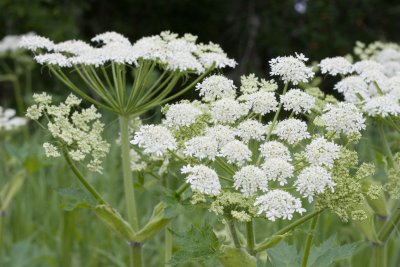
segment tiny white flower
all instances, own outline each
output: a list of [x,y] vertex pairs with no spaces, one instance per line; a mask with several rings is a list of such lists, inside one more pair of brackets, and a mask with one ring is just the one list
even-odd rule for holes
[[172,150],[176,149],[176,143],[175,139],[169,130],[165,127],[158,125],[157,126],[151,125],[143,125],[137,133],[136,131],[134,138],[131,142],[133,144],[137,144],[139,147],[144,148],[144,152],[158,156],[163,156],[168,150]]
[[321,69],[321,73],[323,74],[328,73],[331,75],[335,76],[338,74],[346,75],[352,71],[352,65],[346,58],[342,57],[335,57],[331,58],[326,58],[321,61],[319,65]]
[[294,184],[298,192],[308,199],[309,202],[312,202],[313,198],[316,194],[323,193],[327,187],[333,192],[335,184],[331,178],[331,174],[327,172],[324,168],[317,166],[312,166],[306,168],[302,170]]
[[264,115],[273,111],[277,111],[278,107],[278,101],[276,100],[275,93],[273,92],[261,91],[253,93],[242,95],[239,99],[239,100],[243,101],[245,105],[255,113],[258,114]]
[[291,155],[289,150],[286,146],[281,143],[277,141],[269,141],[260,145],[259,149],[261,154],[264,158],[266,160],[273,158],[280,158],[286,161],[290,161],[292,160]]
[[265,192],[268,191],[268,181],[264,171],[257,167],[251,165],[245,166],[235,173],[233,177],[234,181],[234,189],[240,189],[244,197],[249,197],[253,195],[259,189]]
[[389,95],[378,96],[368,99],[362,108],[364,112],[366,112],[368,115],[373,117],[378,116],[386,117],[390,115],[394,116],[398,116],[400,113],[400,107],[399,98],[388,94]]
[[214,75],[205,79],[200,83],[196,84],[196,90],[199,90],[199,95],[202,96],[204,101],[215,101],[216,99],[229,98],[234,98],[236,95],[236,87],[233,83],[233,81],[221,75]]
[[293,177],[293,175],[294,167],[289,163],[283,159],[281,158],[270,158],[266,159],[262,166],[263,169],[266,174],[267,179],[270,181],[277,181],[282,186],[286,184],[288,179],[292,177]]
[[286,141],[290,144],[293,144],[310,137],[310,135],[307,130],[307,124],[303,121],[296,119],[291,118],[279,122],[276,126],[274,130],[274,133],[281,139]]
[[234,123],[234,122],[248,113],[248,111],[244,105],[240,103],[233,99],[225,98],[224,99],[218,100],[214,103],[212,108],[211,111],[212,121],[218,123]]
[[222,125],[214,125],[216,126],[206,128],[205,131],[205,136],[207,136],[214,140],[218,143],[218,148],[220,149],[221,148],[228,143],[234,140],[235,140],[236,131],[232,128],[228,126]]
[[207,159],[214,160],[215,158],[218,154],[218,142],[214,139],[207,136],[200,136],[190,139],[192,140],[187,141],[184,143],[184,147],[183,154],[187,156],[192,156],[197,158],[201,160],[203,159]]
[[60,157],[61,155],[58,149],[58,148],[51,144],[46,142],[46,143],[43,144],[43,149],[44,147],[46,157]]
[[360,112],[354,104],[350,103],[339,103],[336,105],[328,105],[324,111],[324,114],[320,117],[325,126],[328,131],[339,133],[343,133],[347,135],[358,132],[365,128],[365,120]]
[[237,137],[238,135],[241,139],[241,140],[247,143],[251,140],[255,140],[259,141],[263,139],[263,138],[266,133],[266,126],[265,126],[261,123],[255,120],[248,119],[240,123],[236,128],[237,132]]
[[233,140],[222,147],[220,151],[220,156],[224,157],[226,158],[228,163],[234,163],[238,165],[240,165],[244,163],[245,162],[250,160],[252,154],[248,147],[243,143],[237,140]]
[[309,113],[314,106],[315,102],[315,98],[312,96],[304,92],[299,89],[290,89],[285,95],[281,95],[280,97],[283,104],[285,110],[293,110],[294,113],[297,114],[304,112],[305,113]]
[[314,73],[311,68],[306,66],[304,62],[308,60],[303,54],[297,54],[294,56],[290,56],[278,57],[270,60],[269,62],[271,69],[270,74],[280,76],[283,81],[287,83],[290,82],[294,85],[296,85],[301,82],[307,83],[310,79],[314,77]]
[[327,141],[324,137],[320,137],[313,140],[310,144],[306,146],[305,151],[305,157],[310,164],[320,166],[325,166],[331,169],[335,160],[339,158],[340,146],[331,141]]
[[289,193],[282,190],[276,189],[269,192],[257,198],[254,204],[258,209],[258,214],[264,213],[269,220],[274,221],[279,218],[291,220],[293,217],[293,213],[297,212],[301,214],[306,211],[302,206],[301,201],[293,196]]
[[[367,83],[364,80],[364,79],[358,76],[350,76],[343,79],[336,84],[335,83],[334,89],[341,93],[343,93],[346,101],[349,102],[359,102],[363,99],[365,99],[369,98],[368,87]],[[361,97],[362,99],[359,98]]]
[[187,184],[189,183],[193,191],[197,191],[204,194],[213,195],[218,195],[221,190],[221,186],[218,177],[217,173],[212,169],[204,165],[197,165],[192,167],[189,165],[182,167],[181,172],[189,175],[185,179]]
[[197,108],[193,105],[189,103],[179,103],[177,104],[171,105],[168,109],[165,115],[165,119],[164,123],[169,126],[188,126],[195,122],[196,118],[202,114],[202,112]]

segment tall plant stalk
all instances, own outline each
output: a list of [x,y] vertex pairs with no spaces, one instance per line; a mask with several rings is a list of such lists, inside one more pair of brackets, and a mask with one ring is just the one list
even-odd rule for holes
[[[137,210],[137,205],[136,203],[132,171],[130,167],[129,130],[129,117],[121,115],[119,117],[120,124],[121,144],[121,152],[123,173],[124,189],[125,196],[126,202],[127,218],[132,228],[136,232],[139,228],[139,220]],[[131,257],[131,266],[138,267],[142,266],[142,254],[141,247],[142,247],[140,243],[131,244],[130,259]]]

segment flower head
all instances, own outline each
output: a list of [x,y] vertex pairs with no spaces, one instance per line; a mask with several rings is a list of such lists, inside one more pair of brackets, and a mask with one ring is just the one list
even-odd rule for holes
[[337,105],[333,105],[329,104],[326,108],[324,114],[320,117],[325,126],[328,131],[339,133],[343,133],[347,135],[358,132],[365,128],[365,120],[360,112],[354,104],[350,103],[338,103]]
[[171,133],[166,127],[162,126],[147,125],[143,125],[137,133],[136,131],[134,138],[131,142],[133,144],[137,144],[139,147],[144,148],[144,152],[147,153],[152,154],[156,156],[163,156],[168,150],[172,150],[176,149],[176,141]]
[[312,166],[306,168],[302,170],[294,184],[296,186],[296,190],[301,193],[305,197],[307,197],[309,202],[311,202],[316,194],[323,193],[327,187],[333,192],[335,184],[331,178],[331,175],[324,168],[317,166]]
[[299,89],[291,89],[293,90],[289,90],[286,94],[282,95],[281,96],[281,100],[283,104],[285,110],[293,110],[294,113],[297,114],[304,112],[305,113],[309,113],[314,106],[315,102],[315,98],[312,96],[304,92]]
[[291,220],[295,211],[301,214],[306,211],[302,206],[301,201],[293,196],[289,193],[283,190],[275,189],[257,198],[254,204],[258,209],[259,214],[265,213],[268,220],[274,221],[281,218],[283,219],[287,219]]
[[250,160],[252,154],[248,147],[243,143],[237,140],[233,140],[222,147],[220,151],[220,156],[222,156],[226,158],[228,163],[234,163],[238,165],[240,165],[244,163],[245,162]]
[[201,160],[202,159],[209,159],[214,160],[215,158],[218,154],[218,143],[215,139],[211,138],[208,136],[197,136],[199,137],[195,137],[190,140],[185,142],[184,147],[185,147],[183,151],[184,155],[188,156],[192,156],[197,158]]
[[261,123],[255,120],[253,120],[249,119],[242,122],[236,127],[237,132],[237,136],[238,136],[245,142],[249,142],[247,141],[254,140],[261,141],[266,133],[266,127]]
[[193,105],[189,103],[180,103],[169,106],[167,111],[165,113],[165,119],[164,123],[169,126],[175,127],[178,126],[188,126],[195,122],[196,118],[202,114],[202,113],[198,108]]
[[263,169],[266,174],[267,179],[270,181],[278,181],[281,186],[285,185],[287,183],[287,179],[291,178],[293,175],[294,167],[289,163],[285,160],[281,158],[268,158],[270,159],[266,159],[262,166]]
[[283,81],[287,83],[290,82],[294,85],[296,85],[301,82],[307,83],[309,79],[314,78],[314,73],[311,68],[306,66],[304,62],[308,60],[303,54],[297,54],[294,56],[290,56],[278,57],[270,60],[269,62],[271,69],[270,74],[280,76]]
[[310,144],[306,146],[305,153],[305,157],[310,164],[318,166],[324,166],[330,168],[332,168],[335,160],[339,158],[340,150],[340,146],[339,146],[333,142],[327,141],[324,137],[320,137],[313,140]]
[[321,61],[319,65],[321,69],[321,74],[329,73],[329,74],[334,76],[338,74],[346,75],[352,71],[352,65],[346,58],[342,57],[334,57],[332,58],[326,58]]
[[214,75],[205,79],[200,83],[196,84],[196,90],[198,90],[200,96],[202,96],[204,101],[214,101],[218,99],[227,98],[234,98],[236,95],[236,87],[233,83],[233,81],[221,75]]
[[218,177],[217,173],[212,169],[204,165],[197,165],[192,167],[189,165],[182,167],[181,172],[189,175],[185,179],[187,183],[189,183],[193,191],[197,191],[204,194],[213,195],[218,195],[221,190],[221,186]]
[[264,171],[256,166],[249,165],[245,166],[235,173],[233,177],[234,181],[234,185],[235,189],[239,189],[245,197],[249,197],[253,195],[259,189],[265,192],[268,191],[268,181]]
[[264,158],[266,160],[274,158],[278,158],[282,159],[286,161],[290,161],[292,160],[289,149],[284,145],[281,143],[277,141],[269,141],[260,145],[259,149],[261,154]]
[[274,133],[281,139],[286,141],[290,144],[293,144],[310,137],[310,135],[307,130],[307,124],[303,121],[296,119],[291,118],[282,121],[277,124],[275,130],[274,128]]
[[243,116],[247,114],[248,111],[244,105],[240,103],[233,99],[228,98],[224,98],[215,102],[211,110],[212,121],[218,123],[233,123],[237,120]]

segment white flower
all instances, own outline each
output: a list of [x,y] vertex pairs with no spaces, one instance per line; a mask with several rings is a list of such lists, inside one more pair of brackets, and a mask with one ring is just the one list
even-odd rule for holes
[[274,130],[274,133],[281,139],[286,141],[290,144],[293,144],[310,137],[310,135],[307,130],[307,124],[300,120],[291,118],[279,122],[276,126]]
[[388,115],[397,116],[400,114],[400,109],[399,98],[389,94],[390,95],[386,95],[374,97],[367,100],[363,107],[363,111],[367,113],[368,115],[373,117],[378,116],[387,117]]
[[46,157],[60,157],[61,155],[59,151],[58,152],[58,148],[51,144],[46,142],[46,143],[43,144],[43,149],[44,147]]
[[306,211],[302,206],[301,201],[293,196],[289,193],[282,190],[276,189],[269,192],[257,198],[254,204],[256,206],[258,206],[258,214],[265,213],[268,220],[274,221],[279,218],[291,220],[295,211],[301,214]]
[[325,166],[331,169],[335,160],[339,158],[340,148],[341,147],[333,142],[327,141],[324,137],[320,137],[313,140],[310,144],[306,146],[305,151],[305,157],[310,164],[320,166]]
[[54,52],[63,52],[70,53],[74,55],[80,55],[89,53],[93,53],[94,47],[83,41],[79,40],[69,40],[57,44],[53,47]]
[[201,160],[203,159],[207,159],[214,160],[215,158],[218,154],[218,142],[215,140],[207,136],[197,136],[199,137],[195,137],[190,140],[185,142],[184,145],[185,147],[183,151],[184,155],[188,156],[195,157]]
[[233,83],[233,81],[221,75],[214,75],[205,79],[200,83],[196,84],[196,90],[199,90],[199,95],[202,96],[204,101],[213,101],[217,99],[228,98],[234,98],[236,94],[236,87]]
[[392,48],[385,48],[374,56],[374,58],[377,62],[381,63],[385,63],[393,61],[396,61],[400,62],[400,51],[398,51]]
[[375,70],[382,72],[383,70],[383,66],[379,63],[375,61],[371,60],[364,60],[357,62],[352,66],[353,70],[353,72],[360,74],[366,71]]
[[307,83],[309,79],[314,78],[314,73],[311,68],[306,66],[304,62],[308,60],[303,54],[296,54],[296,56],[290,56],[278,57],[270,60],[269,62],[271,69],[270,74],[280,76],[283,81],[287,83],[292,81],[292,84],[296,85],[301,82]]
[[368,87],[367,83],[364,80],[364,79],[358,76],[350,76],[343,79],[336,84],[335,83],[334,89],[341,93],[343,93],[346,101],[349,102],[357,102],[361,101],[360,96],[363,100],[369,98]]
[[299,89],[293,89],[288,91],[285,95],[280,96],[285,110],[292,110],[296,114],[303,113],[301,112],[309,113],[314,106],[315,102],[315,98],[312,96],[304,92]]
[[211,111],[212,121],[218,123],[233,123],[240,118],[248,113],[248,111],[243,104],[240,103],[233,99],[225,98],[224,99],[218,100],[214,103],[212,108]]
[[0,132],[3,130],[7,131],[9,130],[13,130],[21,127],[27,124],[27,119],[20,117],[16,117],[16,111],[13,109],[4,109],[4,108],[0,106]]
[[324,111],[324,114],[320,117],[325,126],[328,131],[339,133],[343,133],[347,135],[358,132],[365,128],[365,120],[360,112],[354,104],[350,103],[339,103],[336,105],[328,105]]
[[126,44],[130,44],[129,39],[124,36],[118,33],[114,32],[106,32],[97,35],[90,40],[93,42],[101,42],[106,44],[114,42],[117,42]]
[[176,149],[176,143],[175,139],[169,130],[165,127],[158,125],[157,126],[151,125],[143,125],[137,133],[136,131],[134,138],[131,142],[133,144],[137,144],[139,147],[144,148],[144,152],[147,153],[152,154],[159,157],[164,155],[168,150],[172,150]]
[[26,35],[28,36],[23,36],[20,42],[19,43],[19,47],[27,49],[33,51],[35,51],[42,48],[47,50],[50,51],[54,48],[54,44],[52,41],[47,38],[41,36],[35,35]]
[[326,58],[321,61],[319,65],[321,69],[321,73],[323,74],[328,73],[331,75],[336,76],[334,75],[340,74],[344,75],[350,73],[352,69],[352,65],[346,58],[342,57],[335,57],[331,58]]
[[205,129],[205,136],[207,136],[214,140],[218,143],[218,148],[221,148],[228,143],[234,140],[235,140],[236,131],[230,127],[229,126],[221,125],[216,125],[212,127],[210,127]]
[[241,78],[241,82],[240,91],[245,94],[254,93],[258,91],[259,89],[259,79],[254,75],[256,74],[250,74],[247,76],[244,75],[239,78]]
[[294,167],[289,163],[285,160],[281,158],[270,158],[266,159],[262,166],[263,169],[266,174],[267,179],[270,181],[277,181],[282,186],[286,184],[288,179],[292,177],[293,177],[293,175]]
[[166,118],[164,122],[166,125],[171,126],[188,126],[195,122],[195,121],[198,116],[202,114],[202,112],[197,108],[193,105],[189,103],[178,103],[180,104],[175,104],[170,106],[166,112],[165,116]]
[[265,192],[268,191],[268,181],[263,170],[257,167],[249,165],[242,168],[234,174],[233,178],[234,180],[234,188],[240,190],[245,197],[249,197],[253,195],[259,189]]
[[234,163],[238,165],[240,165],[244,163],[245,162],[250,160],[252,154],[248,147],[243,143],[237,140],[233,140],[222,147],[220,152],[220,156],[222,156],[226,158],[228,163]]
[[289,149],[284,145],[281,143],[277,141],[268,141],[261,145],[260,145],[259,149],[261,154],[264,158],[266,160],[273,158],[280,158],[286,161],[290,161],[292,160]]
[[0,42],[0,53],[10,51],[15,51],[21,48],[20,46],[19,48],[19,44],[22,38],[28,36],[32,36],[35,34],[31,32],[30,32],[22,35],[8,35],[3,38]]
[[214,65],[217,68],[221,68],[230,67],[234,68],[237,64],[237,62],[233,59],[228,58],[226,54],[224,53],[206,52],[199,54],[199,60],[202,65],[207,69]]
[[47,105],[51,104],[52,100],[52,96],[51,96],[44,92],[40,93],[41,94],[35,93],[33,94],[33,98],[36,103],[40,105]]
[[189,174],[185,179],[187,183],[189,183],[193,191],[197,191],[204,194],[213,195],[218,195],[221,190],[221,186],[218,177],[217,173],[213,170],[203,165],[197,165],[192,167],[189,165],[182,167],[181,172],[185,174]]
[[324,168],[317,166],[312,166],[306,168],[302,170],[294,184],[296,186],[296,190],[305,197],[307,197],[309,202],[311,202],[316,194],[323,193],[327,187],[333,192],[335,184],[331,178],[331,175]]
[[43,54],[35,56],[34,58],[38,64],[44,65],[46,64],[49,65],[56,65],[60,67],[71,67],[72,65],[70,61],[67,57],[62,54],[58,53],[45,53],[47,54]]
[[278,101],[277,101],[274,92],[260,91],[254,93],[242,95],[239,99],[244,102],[244,103],[248,108],[253,110],[254,113],[264,115],[268,113],[273,111],[277,111],[278,107]]
[[263,139],[263,138],[266,133],[266,127],[261,123],[255,120],[248,119],[240,123],[236,128],[237,132],[237,136],[238,136],[246,143],[250,141],[251,139],[259,141]]

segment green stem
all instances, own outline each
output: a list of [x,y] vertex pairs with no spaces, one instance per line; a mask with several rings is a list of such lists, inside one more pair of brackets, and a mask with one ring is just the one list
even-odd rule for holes
[[62,150],[64,158],[65,158],[67,163],[76,176],[82,184],[87,190],[96,200],[99,204],[108,204],[96,190],[84,177],[77,168],[70,157],[66,148],[63,148]]
[[378,236],[379,240],[383,243],[385,243],[390,236],[390,235],[395,228],[398,223],[399,223],[400,219],[400,203],[396,205],[395,210],[388,221],[386,222],[380,231]]
[[378,245],[379,244],[375,245],[374,245],[372,249],[372,256],[371,267],[387,267],[386,246]]
[[237,233],[237,231],[233,221],[231,220],[229,220],[228,223],[229,228],[231,233],[232,239],[236,248],[240,248],[241,247]]
[[[279,117],[280,113],[281,112],[283,103],[281,101],[279,105],[278,104],[278,108],[277,112],[276,112],[270,127],[265,141],[267,141],[269,140],[276,123]],[[288,88],[289,84],[290,83],[286,83],[283,90],[282,95],[286,95],[285,94]]]
[[173,244],[172,235],[169,229],[170,227],[171,229],[172,225],[170,221],[166,226],[165,230],[165,266],[169,266],[171,265],[167,263],[171,260],[172,256],[172,246]]
[[283,235],[289,232],[298,226],[321,213],[324,210],[318,210],[320,211],[315,211],[302,217],[285,227],[276,232],[255,247],[256,251],[260,252],[268,248],[271,244],[270,237],[276,236]]
[[394,157],[390,148],[390,146],[386,137],[383,126],[380,122],[378,129],[379,131],[379,133],[382,139],[386,150],[388,154],[389,159],[391,162],[392,166],[396,168],[396,166],[395,162]]
[[251,221],[246,223],[247,240],[247,244],[249,252],[253,255],[255,252],[254,248],[255,246],[254,228],[254,226],[253,221]]
[[307,265],[308,260],[310,252],[313,239],[314,235],[314,230],[317,224],[318,219],[318,215],[314,217],[313,218],[310,225],[309,232],[307,237],[306,244],[302,261],[301,267],[306,267]]
[[[119,117],[120,123],[121,147],[121,152],[123,172],[124,188],[126,204],[128,221],[135,232],[139,230],[139,224],[137,212],[137,206],[135,197],[135,193],[133,183],[133,177],[132,172],[130,166],[130,154],[129,131],[129,117],[120,115]],[[142,265],[141,245],[137,244],[132,246],[131,255],[131,260],[132,266],[137,267],[141,267]]]

